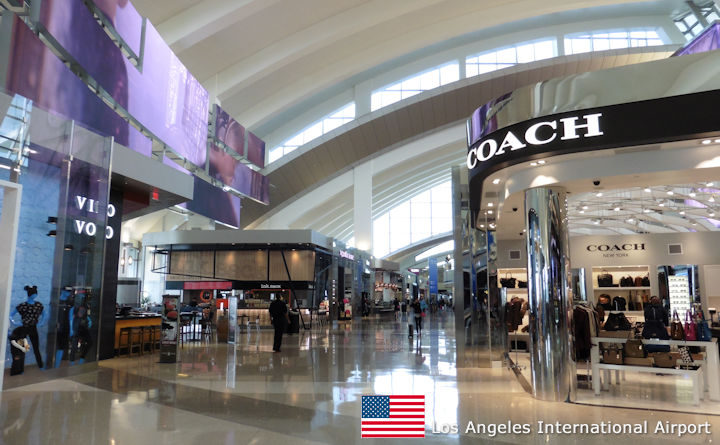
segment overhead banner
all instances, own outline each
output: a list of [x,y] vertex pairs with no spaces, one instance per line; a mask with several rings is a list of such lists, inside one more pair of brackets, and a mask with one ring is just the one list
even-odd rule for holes
[[437,258],[431,256],[428,260],[428,286],[430,295],[438,295],[438,273]]

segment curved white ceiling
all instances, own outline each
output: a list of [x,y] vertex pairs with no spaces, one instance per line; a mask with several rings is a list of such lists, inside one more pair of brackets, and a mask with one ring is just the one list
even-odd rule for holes
[[[464,36],[542,16],[546,27],[558,18],[558,13],[573,11],[583,14],[587,8],[620,5],[648,15],[663,14],[684,6],[684,2],[671,0],[636,2],[617,0],[393,0],[204,0],[133,0],[140,14],[147,16],[189,69],[239,122],[252,129],[264,123],[278,113],[359,74],[396,59]],[[603,15],[620,17],[623,13],[620,8],[604,8]]]

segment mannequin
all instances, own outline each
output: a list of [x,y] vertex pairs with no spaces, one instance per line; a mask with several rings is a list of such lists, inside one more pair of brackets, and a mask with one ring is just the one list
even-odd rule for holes
[[39,340],[37,326],[44,326],[47,320],[47,314],[44,310],[43,304],[36,300],[38,292],[36,286],[25,286],[24,290],[27,292],[27,301],[20,304],[14,308],[10,315],[10,322],[13,327],[17,324],[13,321],[13,315],[20,314],[22,321],[22,326],[25,328],[27,335],[30,339],[35,356],[38,368],[42,369],[44,367],[39,345]]
[[55,368],[59,367],[64,354],[68,349],[70,342],[71,318],[71,312],[74,305],[74,291],[72,287],[65,287],[61,292],[59,303],[56,344]]
[[79,349],[79,356],[78,363],[84,363],[84,359],[92,344],[92,340],[89,329],[91,328],[92,324],[89,312],[89,308],[88,295],[78,292],[75,297],[73,305],[69,312],[70,326],[69,334],[70,338],[70,358],[71,364],[73,364]]

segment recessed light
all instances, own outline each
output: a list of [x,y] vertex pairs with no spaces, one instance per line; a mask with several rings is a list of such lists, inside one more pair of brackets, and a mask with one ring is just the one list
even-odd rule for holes
[[672,190],[668,190],[667,193],[667,194],[672,196],[673,194],[674,196],[674,192]]
[[632,218],[628,218],[626,221],[630,223],[631,223],[635,220]]
[[690,224],[694,226],[697,225],[697,222],[694,221]]
[[603,193],[601,192],[597,192],[596,195],[596,197],[602,197],[603,195]]
[[710,212],[709,215],[710,217],[714,217],[715,215],[715,213],[714,212]]
[[715,139],[714,142],[716,143],[720,143],[720,139]]
[[526,229],[523,229],[524,234],[526,231]]
[[495,179],[491,182],[496,185],[500,183],[500,179],[498,178]]
[[664,207],[665,205],[665,203],[662,203],[662,202],[658,204],[660,207]]
[[584,210],[588,210],[589,207],[587,205],[583,205],[585,206],[582,206],[583,211]]
[[495,205],[491,202],[489,202],[488,205],[488,207],[492,207]]
[[616,207],[612,210],[616,211],[620,211],[621,210],[620,207]]
[[706,184],[708,187],[712,187],[714,184],[714,182],[709,182]]
[[530,165],[532,166],[536,166],[538,165],[537,162],[531,162]]
[[714,195],[711,195],[710,199],[709,197],[709,202],[715,202],[715,200]]
[[493,214],[493,210],[488,210],[488,214]]
[[481,224],[480,227],[483,228],[486,226],[483,224]]
[[689,196],[694,198],[695,196],[696,198],[696,193],[693,191],[692,190],[689,194]]
[[651,210],[646,208],[646,209],[643,210],[643,213],[650,213],[651,211]]
[[594,219],[593,224],[597,225],[601,222],[599,220],[595,220]]
[[652,190],[648,187],[647,186],[644,190],[645,192],[650,193],[651,191]]
[[707,145],[711,143],[712,141],[708,139],[704,140],[701,142],[703,145]]
[[580,214],[584,214],[586,212],[584,210],[580,210],[579,212]]
[[679,213],[680,215],[684,215],[687,213],[684,211],[680,211]]
[[540,160],[536,162],[538,162],[538,164],[542,165],[546,164],[546,161],[544,160]]

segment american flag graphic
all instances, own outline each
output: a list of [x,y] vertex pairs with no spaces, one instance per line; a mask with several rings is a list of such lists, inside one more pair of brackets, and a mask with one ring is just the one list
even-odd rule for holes
[[362,396],[362,408],[361,433],[363,438],[425,438],[425,396],[405,395],[391,396]]

